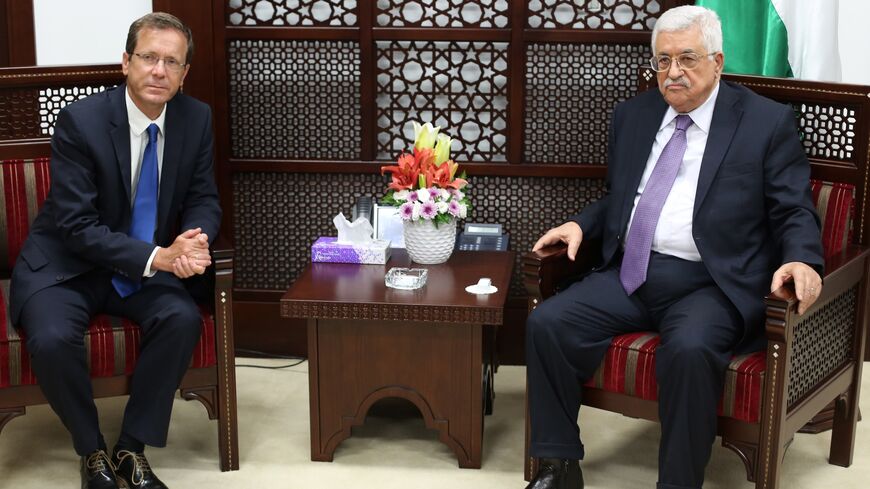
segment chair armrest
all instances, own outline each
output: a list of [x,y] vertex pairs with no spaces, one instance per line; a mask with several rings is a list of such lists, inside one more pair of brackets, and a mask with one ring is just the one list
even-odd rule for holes
[[234,248],[227,238],[225,238],[220,234],[211,245],[211,252],[213,259],[217,264],[218,260],[226,264],[226,260],[229,260],[231,266],[234,254]]
[[866,309],[863,305],[867,289],[870,247],[850,246],[840,254],[826,260],[826,274],[819,298],[803,315],[797,313],[797,298],[792,284],[788,284],[769,294],[764,300],[767,306],[765,328],[768,345],[768,361],[783,362],[782,368],[773,368],[766,379],[765,402],[776,403],[775,411],[789,412],[800,411],[785,425],[792,433],[847,387],[851,369],[857,368],[860,376],[866,330]]
[[850,245],[841,253],[826,259],[825,267],[826,273],[823,279],[823,285],[820,295],[812,307],[801,316],[797,315],[797,308],[798,300],[792,283],[788,283],[764,297],[768,310],[768,318],[775,317],[779,319],[772,324],[768,321],[766,328],[768,339],[772,341],[785,341],[793,329],[788,327],[827,306],[837,297],[866,278],[865,273],[866,262],[870,253],[870,248],[856,245]]
[[211,249],[213,263],[215,304],[219,304],[222,298],[226,300],[226,297],[232,293],[234,248],[228,240],[219,235],[212,244]]
[[567,255],[567,245],[561,243],[543,248],[538,251],[529,252],[522,256],[522,261],[524,282],[529,295],[530,305],[535,304],[553,295],[560,284],[573,276],[579,275],[592,269],[599,259],[600,255],[600,243],[593,240],[583,241],[574,261],[570,260]]

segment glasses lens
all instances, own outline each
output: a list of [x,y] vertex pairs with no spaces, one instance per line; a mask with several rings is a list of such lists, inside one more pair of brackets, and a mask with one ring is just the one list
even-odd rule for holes
[[688,70],[694,69],[698,64],[700,59],[697,55],[691,54],[683,54],[678,57],[678,60],[681,67]]
[[650,63],[653,69],[657,71],[665,71],[669,69],[671,61],[670,57],[666,56],[660,56],[658,57],[654,57],[650,59]]

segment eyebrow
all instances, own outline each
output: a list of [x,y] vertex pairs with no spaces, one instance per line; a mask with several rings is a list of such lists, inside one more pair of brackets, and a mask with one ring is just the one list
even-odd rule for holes
[[[685,49],[681,52],[677,53],[677,55],[684,54],[697,54],[700,52],[688,47],[687,49]],[[656,54],[660,56],[663,55],[671,56],[671,54],[663,51],[660,51]]]

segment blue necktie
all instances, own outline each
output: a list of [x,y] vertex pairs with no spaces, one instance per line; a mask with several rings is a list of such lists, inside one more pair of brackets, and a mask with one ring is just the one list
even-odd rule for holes
[[[158,126],[152,123],[147,128],[149,139],[144,152],[132,211],[131,224],[128,235],[133,238],[150,243],[153,242],[157,216],[158,182],[157,142]],[[112,279],[112,284],[120,296],[124,298],[141,289],[141,283],[115,273]]]
[[630,295],[645,282],[653,239],[662,208],[670,192],[682,162],[687,146],[686,130],[694,123],[688,115],[677,115],[675,131],[661,153],[640,198],[626,239],[623,259],[620,272],[620,280],[627,294]]

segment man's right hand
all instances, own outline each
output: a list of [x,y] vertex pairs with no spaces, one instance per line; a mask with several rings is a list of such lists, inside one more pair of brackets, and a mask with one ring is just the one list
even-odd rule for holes
[[211,265],[211,258],[208,247],[208,237],[201,232],[201,228],[187,230],[178,236],[168,248],[159,248],[152,263],[152,269],[173,273],[180,278],[186,278],[196,274],[203,274],[206,268]]
[[551,229],[538,240],[535,244],[532,251],[537,251],[546,246],[552,245],[561,242],[568,245],[567,253],[570,260],[575,260],[577,252],[582,241],[583,233],[578,223],[570,221],[560,226]]

